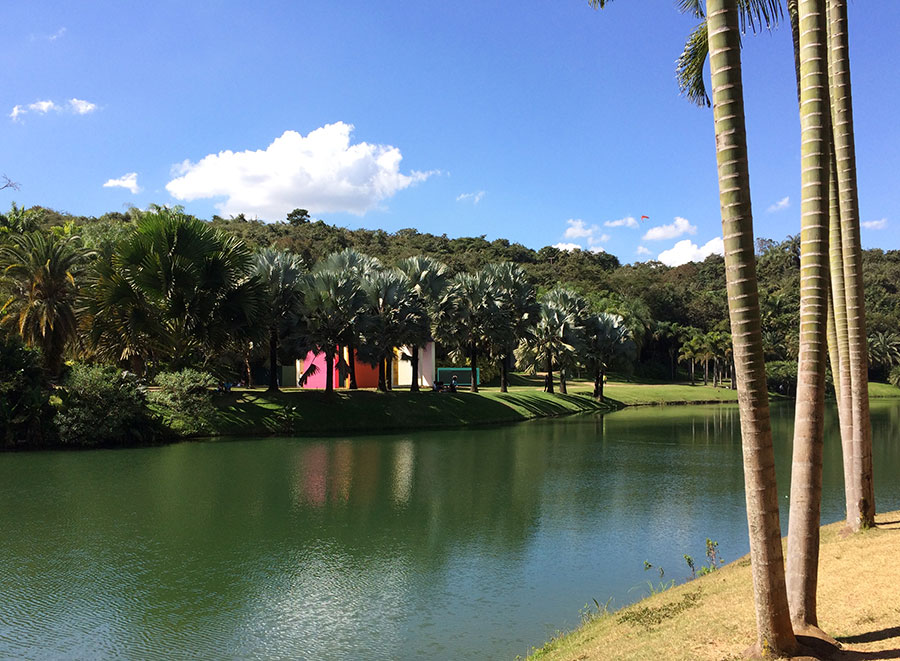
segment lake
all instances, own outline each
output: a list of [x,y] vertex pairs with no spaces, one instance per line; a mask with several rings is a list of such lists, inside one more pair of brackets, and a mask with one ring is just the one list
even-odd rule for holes
[[[542,420],[501,427],[344,438],[224,440],[139,449],[1,454],[0,464],[0,658],[420,659],[513,658],[579,622],[579,610],[594,599],[618,608],[647,594],[647,580],[659,581],[657,570],[644,571],[644,560],[665,569],[664,580],[688,578],[685,553],[702,562],[707,537],[715,539],[726,562],[748,552],[737,407],[733,405],[633,408],[611,414]],[[872,401],[876,502],[880,511],[900,509],[900,400]],[[823,522],[843,518],[843,487],[836,419],[829,419],[825,458]],[[786,530],[792,404],[776,404],[773,413],[783,526]]]

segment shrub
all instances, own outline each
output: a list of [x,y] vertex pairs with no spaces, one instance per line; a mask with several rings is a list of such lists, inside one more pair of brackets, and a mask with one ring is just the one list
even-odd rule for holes
[[793,396],[796,392],[797,382],[797,365],[796,361],[770,361],[766,363],[766,372],[769,391],[778,393],[789,396]]
[[888,379],[889,383],[896,387],[900,387],[900,365],[899,365],[892,368],[889,374]]
[[49,390],[44,379],[41,356],[39,351],[25,347],[19,337],[0,334],[0,446],[35,445],[45,442],[50,435],[50,423],[53,414],[49,404]]
[[153,382],[160,388],[149,393],[151,403],[157,408],[170,428],[176,433],[183,436],[199,434],[211,430],[215,411],[210,388],[216,385],[216,379],[207,373],[191,369],[184,369],[177,372],[163,372],[157,375]]
[[88,446],[109,445],[127,445],[151,442],[159,438],[160,428],[147,407],[145,392],[134,375],[114,367],[85,365],[74,365],[64,383],[64,392],[61,409],[57,416],[59,439],[63,444]]

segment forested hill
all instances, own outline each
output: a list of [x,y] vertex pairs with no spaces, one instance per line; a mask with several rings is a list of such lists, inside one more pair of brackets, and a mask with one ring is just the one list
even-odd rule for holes
[[[728,329],[723,259],[714,255],[701,262],[671,268],[654,261],[622,265],[612,253],[566,252],[549,246],[536,250],[502,239],[487,241],[484,236],[451,238],[405,229],[391,233],[381,230],[347,229],[311,219],[303,209],[292,211],[284,222],[267,223],[238,216],[227,219],[215,217],[210,222],[215,227],[236,236],[254,248],[273,247],[297,253],[310,265],[329,253],[351,247],[390,264],[411,255],[425,254],[445,262],[454,272],[475,270],[491,262],[508,261],[520,264],[541,290],[560,283],[574,288],[604,309],[613,308],[650,329],[654,322],[667,321],[708,331]],[[762,238],[757,242],[763,325],[766,343],[772,358],[789,358],[795,356],[799,308],[799,237],[789,237],[781,242]],[[900,251],[871,250],[863,252],[869,337],[876,333],[896,333],[900,326]],[[27,219],[27,224],[47,228],[55,226],[81,234],[87,247],[109,246],[131,229],[136,213],[109,213],[98,218],[74,216],[38,207],[25,210],[15,207],[5,216],[0,215],[0,228]]]

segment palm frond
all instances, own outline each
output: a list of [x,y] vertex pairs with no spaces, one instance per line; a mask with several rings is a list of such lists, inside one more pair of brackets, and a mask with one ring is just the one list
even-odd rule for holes
[[682,53],[676,63],[676,76],[680,93],[693,103],[699,106],[710,107],[710,100],[706,90],[704,78],[705,63],[708,57],[709,49],[707,24],[705,20],[696,26],[687,39]]
[[681,13],[686,13],[698,18],[705,19],[705,3],[701,0],[679,0],[678,4],[678,8]]

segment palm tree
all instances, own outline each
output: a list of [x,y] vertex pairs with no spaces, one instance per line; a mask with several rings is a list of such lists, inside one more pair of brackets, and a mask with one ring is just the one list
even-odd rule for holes
[[346,335],[348,327],[353,323],[356,312],[358,291],[351,273],[326,270],[319,270],[308,275],[300,284],[300,293],[302,301],[302,317],[306,341],[316,353],[323,353],[325,357],[326,381],[326,392],[331,393],[334,389],[334,367],[336,354],[339,344]]
[[342,341],[347,348],[347,364],[349,375],[349,389],[354,390],[358,388],[356,373],[356,352],[359,342],[359,332],[358,327],[365,314],[367,307],[366,298],[363,291],[363,286],[367,279],[383,267],[377,259],[359,252],[352,248],[347,248],[339,252],[331,253],[316,265],[316,270],[327,270],[348,275],[355,290],[354,304],[355,310],[354,318],[348,327],[345,336]]
[[792,628],[786,593],[772,438],[761,336],[759,302],[755,263],[741,69],[738,0],[707,0],[706,9],[720,196],[725,250],[726,279],[739,394],[748,521],[757,623],[757,652],[787,656],[798,648]]
[[13,236],[0,250],[0,266],[3,270],[2,279],[12,294],[0,309],[4,325],[12,326],[29,346],[41,348],[45,367],[53,378],[57,377],[62,369],[64,353],[67,345],[75,336],[77,327],[76,300],[78,293],[78,282],[84,272],[88,255],[80,249],[78,237],[59,238],[54,235],[35,231]]
[[555,353],[560,376],[560,390],[561,394],[567,394],[567,380],[568,370],[576,366],[578,361],[578,351],[583,345],[583,321],[588,313],[588,303],[584,298],[571,290],[561,287],[556,287],[545,294],[544,301],[547,305],[558,310],[562,313],[560,318],[567,320],[559,332],[565,335],[574,350],[562,350]]
[[685,340],[685,328],[676,322],[656,321],[653,332],[653,338],[656,342],[665,347],[670,360],[671,378],[673,382],[676,380],[676,360],[678,356],[680,348]]
[[694,328],[689,328],[687,337],[683,342],[678,357],[679,362],[689,362],[690,366],[690,376],[691,386],[695,385],[695,368],[697,360],[699,360],[702,350],[702,334]]
[[410,390],[417,393],[420,389],[419,384],[419,351],[420,347],[430,341],[431,310],[435,308],[448,283],[448,269],[446,265],[434,259],[424,256],[414,256],[400,261],[397,267],[408,279],[411,286],[412,294],[419,300],[422,309],[428,316],[428,331],[424,336],[415,338],[410,344],[410,356],[412,376]]
[[553,375],[554,365],[574,363],[579,351],[581,339],[578,327],[578,320],[572,307],[551,303],[554,298],[565,298],[558,295],[552,296],[548,293],[541,302],[536,322],[522,341],[516,353],[517,360],[533,372],[543,369],[545,373],[544,392],[554,393]]
[[[871,452],[871,428],[868,410],[867,367],[865,363],[865,321],[858,205],[847,33],[846,0],[828,1],[828,61],[833,143],[830,147],[829,189],[830,207],[830,272],[834,321],[832,370],[835,377],[843,452],[848,526],[853,530],[873,525],[875,508]],[[682,91],[694,102],[708,105],[702,74],[703,62],[709,52],[705,21],[692,33],[678,62],[677,75]],[[800,36],[797,0],[787,0],[791,20],[799,98],[800,92]],[[781,7],[778,0],[740,0],[739,10],[749,8],[760,17],[760,23],[769,23],[768,18],[759,14],[766,7],[775,19]],[[682,6],[697,9],[697,0],[689,0]]]
[[260,305],[260,282],[253,277],[253,255],[239,239],[222,234],[204,222],[185,214],[178,208],[153,207],[151,211],[142,213],[132,234],[110,254],[101,256],[95,268],[96,281],[87,293],[83,306],[82,323],[91,349],[116,360],[126,360],[140,373],[149,362],[161,363],[172,369],[210,363],[231,342],[235,328],[252,324]]
[[497,308],[498,318],[490,324],[490,345],[499,360],[500,370],[500,392],[508,392],[509,382],[509,371],[515,349],[519,342],[527,333],[529,328],[535,323],[539,309],[534,288],[528,281],[527,276],[522,268],[510,262],[489,265],[484,268],[492,282],[497,299]]
[[828,234],[828,172],[830,165],[830,134],[826,38],[825,0],[800,0],[798,18],[801,79],[800,83],[801,157],[803,177],[801,223],[800,324],[797,394],[796,398],[786,579],[791,616],[795,633],[818,630],[816,606],[824,433],[824,399],[827,352],[827,313],[829,293]]
[[895,365],[900,364],[900,335],[894,332],[876,331],[869,336],[868,341],[868,350],[869,364],[875,368],[881,369],[886,373]]
[[370,277],[363,286],[368,304],[368,312],[362,326],[364,341],[361,348],[364,354],[370,356],[379,366],[379,390],[387,390],[390,377],[389,364],[393,357],[395,347],[408,343],[419,343],[429,336],[428,317],[420,300],[412,291],[409,279],[400,270],[383,270]]
[[298,313],[302,299],[301,289],[305,268],[300,257],[289,252],[265,249],[256,255],[255,273],[264,288],[264,322],[267,333],[270,369],[268,391],[278,392],[277,366],[280,329],[288,318]]
[[874,526],[875,511],[868,390],[867,356],[858,194],[847,25],[847,0],[828,0],[829,45],[831,74],[830,84],[832,123],[836,161],[846,306],[852,425],[850,503],[848,514],[848,524],[853,531]]
[[583,356],[594,374],[594,384],[593,397],[604,402],[603,385],[606,372],[615,361],[635,357],[636,353],[636,346],[631,336],[631,332],[624,323],[622,317],[605,313],[599,313],[584,320],[584,349]]
[[478,392],[478,357],[489,345],[489,326],[498,320],[498,303],[493,290],[493,284],[487,271],[481,270],[473,274],[461,273],[452,278],[436,310],[434,322],[435,336],[438,340],[458,354],[469,356],[471,375],[471,392]]

